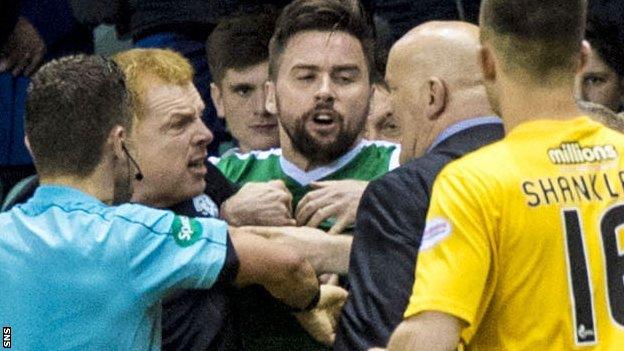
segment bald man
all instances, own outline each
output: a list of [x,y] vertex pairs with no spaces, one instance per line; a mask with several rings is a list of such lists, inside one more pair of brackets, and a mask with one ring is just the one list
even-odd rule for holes
[[386,79],[390,87],[394,110],[400,122],[402,147],[401,160],[402,166],[370,184],[363,195],[358,212],[349,269],[350,296],[343,310],[334,350],[365,350],[377,346],[385,346],[393,330],[401,321],[413,286],[416,258],[422,237],[432,184],[439,171],[448,163],[480,147],[502,138],[503,130],[500,120],[494,116],[488,102],[478,61],[478,27],[462,22],[429,22],[413,29],[394,45],[390,52]]

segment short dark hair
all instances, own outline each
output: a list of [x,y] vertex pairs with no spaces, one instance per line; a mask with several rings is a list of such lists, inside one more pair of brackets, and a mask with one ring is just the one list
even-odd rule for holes
[[269,42],[273,33],[277,16],[276,11],[264,7],[263,12],[251,14],[242,14],[222,19],[211,33],[207,43],[207,54],[213,81],[220,84],[228,69],[240,70],[267,61],[269,56]]
[[586,39],[604,62],[612,69],[616,72],[620,79],[624,78],[624,7],[620,1],[614,1],[612,2],[600,2],[599,5],[591,7],[588,13],[587,28],[585,35]]
[[131,128],[131,117],[129,95],[126,90],[123,73],[113,61],[100,56],[76,55],[55,60],[45,65],[33,76],[30,84],[26,103],[25,128],[37,170],[41,175],[48,176],[70,175],[84,178],[92,173],[101,160],[104,145],[109,134],[113,127],[120,125],[126,128]]
[[584,31],[586,14],[586,0],[483,0],[481,10],[482,34],[484,38],[492,37],[498,52],[503,55],[506,67],[511,70],[519,69],[547,85],[558,77],[562,77],[559,73],[563,71],[573,71],[579,56]]
[[359,1],[355,0],[296,0],[284,8],[277,21],[276,28],[269,46],[269,76],[274,81],[277,77],[280,60],[290,38],[301,32],[310,30],[327,31],[340,31],[348,33],[358,39],[361,43],[369,72],[370,80],[374,79],[373,71],[375,59],[375,35],[371,17],[365,11]]

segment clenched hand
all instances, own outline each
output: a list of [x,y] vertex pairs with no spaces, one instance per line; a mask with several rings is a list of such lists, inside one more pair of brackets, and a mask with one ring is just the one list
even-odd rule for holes
[[323,344],[329,346],[333,345],[336,334],[336,328],[341,311],[348,295],[347,291],[337,286],[325,285],[321,285],[321,295],[318,305],[310,311],[295,313],[295,316],[300,324],[314,339]]
[[254,225],[259,226],[293,226],[297,223],[292,217],[292,196],[282,180],[276,180],[263,183],[247,183],[234,195],[221,205],[221,217],[231,225],[236,226]]
[[357,180],[340,180],[338,181],[329,181],[315,182],[311,183],[312,190],[305,195],[298,204],[295,215],[298,225],[303,226],[317,227],[324,221],[335,216],[336,222],[329,231],[330,234],[339,234],[355,222],[356,213],[360,200],[368,182]]

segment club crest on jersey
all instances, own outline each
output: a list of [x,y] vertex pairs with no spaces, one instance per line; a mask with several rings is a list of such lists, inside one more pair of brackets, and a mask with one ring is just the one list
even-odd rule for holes
[[547,149],[548,156],[551,162],[557,165],[592,163],[613,160],[618,158],[618,153],[615,147],[609,144],[605,145],[591,145],[583,146],[576,142],[562,142],[559,147]]
[[204,216],[207,216],[215,218],[219,217],[219,210],[217,206],[213,200],[205,194],[200,195],[193,198],[193,203],[196,211]]
[[171,231],[175,241],[179,246],[183,247],[187,247],[195,243],[201,236],[203,229],[201,224],[195,219],[184,216],[175,216],[172,225]]
[[420,251],[424,251],[433,247],[450,235],[451,231],[451,225],[447,220],[443,218],[438,217],[427,221],[423,234],[422,243],[421,241]]

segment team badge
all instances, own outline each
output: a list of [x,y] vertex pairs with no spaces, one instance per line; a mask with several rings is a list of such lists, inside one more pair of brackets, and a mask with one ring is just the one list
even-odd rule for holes
[[177,244],[182,247],[187,247],[193,244],[200,238],[203,231],[202,225],[195,219],[184,216],[175,216],[172,225],[172,229],[171,231]]
[[208,217],[218,218],[219,214],[219,208],[211,198],[204,194],[199,195],[193,198],[193,203],[196,211],[204,216],[210,216]]
[[431,248],[450,235],[451,231],[451,225],[446,219],[438,217],[427,221],[423,236],[421,245],[419,250],[423,251]]

